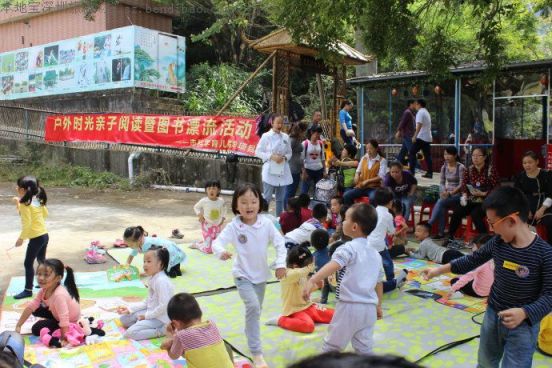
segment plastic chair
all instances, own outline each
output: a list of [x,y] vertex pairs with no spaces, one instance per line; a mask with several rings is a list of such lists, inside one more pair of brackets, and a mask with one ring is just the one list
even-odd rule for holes
[[537,224],[536,227],[536,231],[537,233],[543,240],[548,241],[548,234],[547,230],[545,226],[541,224]]
[[354,203],[363,203],[370,204],[370,200],[368,196],[365,196],[357,198],[354,200]]
[[[466,219],[466,225],[464,225],[460,226],[455,235],[456,238],[463,238],[466,243],[467,243],[472,240],[475,236],[479,235],[473,224],[473,222],[472,218],[469,214]],[[489,229],[489,228],[486,222],[486,217],[484,219],[485,221],[485,225],[488,233],[492,233]]]

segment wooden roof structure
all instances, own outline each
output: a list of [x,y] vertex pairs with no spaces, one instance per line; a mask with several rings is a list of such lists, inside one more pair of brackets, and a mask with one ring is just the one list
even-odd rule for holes
[[[319,50],[304,44],[298,44],[293,41],[289,32],[285,29],[279,29],[257,40],[246,40],[250,47],[261,53],[270,54],[275,50],[287,51],[294,54],[316,58],[320,54]],[[334,48],[340,59],[339,61],[345,65],[360,65],[368,63],[374,58],[364,54],[343,42],[337,41]]]
[[[346,67],[365,64],[372,61],[373,57],[366,55],[343,42],[337,40],[333,50],[336,54],[335,64],[329,65],[319,58],[321,51],[305,44],[294,42],[289,32],[285,29],[278,29],[267,35],[252,41],[242,34],[244,41],[252,48],[260,53],[269,54],[268,58],[257,68],[219,111],[217,115],[221,114],[241,91],[260,71],[271,59],[273,64],[272,83],[272,100],[271,109],[274,114],[289,115],[290,87],[290,72],[292,68],[316,73],[322,109],[322,115],[325,122],[322,126],[326,137],[331,138],[335,136],[339,136],[338,132],[340,128],[338,118],[341,101],[346,97]],[[320,74],[332,75],[334,80],[330,114],[326,114],[326,104]]]

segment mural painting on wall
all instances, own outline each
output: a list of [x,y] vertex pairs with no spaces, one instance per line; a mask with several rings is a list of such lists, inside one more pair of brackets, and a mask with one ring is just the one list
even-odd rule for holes
[[118,88],[139,87],[175,92],[184,92],[185,80],[185,41],[184,37],[169,35],[136,26],[129,26],[108,31],[0,54],[0,79],[1,83],[0,100],[25,98],[67,93],[74,93]]

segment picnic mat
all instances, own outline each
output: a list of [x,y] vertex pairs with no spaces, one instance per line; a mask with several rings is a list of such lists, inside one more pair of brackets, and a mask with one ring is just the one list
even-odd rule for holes
[[395,269],[408,269],[409,273],[406,284],[401,288],[404,290],[419,290],[425,292],[429,292],[436,295],[435,300],[437,302],[457,309],[476,314],[486,311],[486,298],[477,298],[465,295],[459,298],[446,299],[442,298],[450,292],[450,280],[458,276],[451,273],[441,275],[430,280],[425,280],[419,275],[423,269],[437,267],[441,265],[429,261],[412,258],[399,258],[394,260]]
[[[115,319],[116,315],[108,310],[114,306],[124,304],[129,305],[145,297],[147,291],[139,281],[109,284],[105,272],[76,273],[82,299],[83,315],[91,315],[106,321],[106,335],[99,344],[75,348],[47,349],[33,337],[27,337],[26,357],[29,361],[42,363],[47,367],[97,368],[120,367],[186,367],[184,360],[172,361],[158,349],[160,339],[138,342],[122,339],[122,329]],[[415,361],[441,345],[479,334],[479,326],[471,321],[472,314],[453,308],[447,308],[438,303],[413,296],[403,291],[396,290],[384,295],[384,319],[377,322],[375,330],[375,352],[401,355]],[[263,346],[267,360],[273,368],[283,368],[300,358],[319,353],[328,326],[319,324],[313,334],[302,334],[284,330],[276,326],[265,326],[264,322],[279,315],[281,310],[280,284],[267,285],[261,323]],[[214,295],[198,297],[205,318],[216,322],[224,338],[245,353],[249,353],[243,331],[244,325],[244,307],[236,289]],[[463,345],[424,360],[422,364],[428,367],[474,367],[477,353],[478,339],[471,343]],[[4,299],[2,310],[17,313],[17,319],[26,302],[15,301],[9,296]],[[535,352],[535,367],[542,368],[551,366],[552,359]],[[13,277],[8,290],[10,294],[17,292],[21,278]],[[335,301],[333,292],[330,296],[330,306]],[[4,323],[5,312],[0,322]]]
[[[99,343],[93,345],[58,349],[51,349],[43,345],[36,336],[26,335],[25,359],[34,363],[38,362],[47,367],[63,368],[68,367],[115,368],[188,367],[184,359],[173,361],[159,347],[162,339],[156,339],[141,341],[128,340],[123,338],[124,330],[118,320],[118,315],[113,310],[118,306],[125,305],[129,306],[143,300],[147,295],[147,290],[142,282],[138,280],[131,281],[109,282],[105,271],[87,273],[75,272],[77,285],[79,289],[81,310],[82,316],[91,316],[98,320],[104,320],[105,324],[103,328],[106,333]],[[10,281],[2,307],[2,313],[0,319],[0,332],[4,330],[13,330],[24,308],[31,299],[17,300],[13,299],[13,295],[17,294],[23,287],[24,277],[13,277]],[[22,333],[30,333],[31,326],[37,319],[31,316],[22,329]],[[235,364],[245,363],[244,359],[235,356]]]
[[[197,293],[233,287],[235,286],[232,274],[232,269],[233,259],[225,261],[218,260],[213,254],[206,254],[199,251],[191,249],[184,245],[178,244],[179,247],[186,253],[187,257],[186,262],[181,265],[182,276],[170,279],[175,286],[175,292]],[[119,264],[125,264],[131,250],[127,248],[110,248],[107,253]],[[143,268],[143,254],[138,254],[133,260],[132,265],[138,267],[142,272]],[[275,259],[275,251],[273,247],[269,247],[269,263]],[[273,273],[271,280],[275,280]]]
[[[478,334],[479,326],[471,322],[471,315],[453,308],[446,308],[439,304],[421,299],[396,290],[385,295],[383,306],[385,319],[377,322],[375,330],[375,351],[379,353],[392,353],[405,356],[409,359],[416,360],[438,347],[446,343]],[[327,330],[327,325],[318,324],[313,334],[304,334],[287,331],[276,326],[267,326],[262,323],[261,333],[266,360],[273,367],[284,367],[301,358],[319,353]],[[244,332],[244,306],[236,290],[222,294],[199,297],[198,301],[206,317],[215,321],[223,336],[241,351],[248,351]],[[261,321],[264,322],[278,315],[281,311],[280,286],[276,284],[267,286]],[[330,304],[333,304],[333,295],[331,293]]]

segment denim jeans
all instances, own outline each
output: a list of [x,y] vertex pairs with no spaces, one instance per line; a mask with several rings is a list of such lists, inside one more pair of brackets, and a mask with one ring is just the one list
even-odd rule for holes
[[343,200],[344,198],[344,204],[347,206],[351,206],[354,202],[355,199],[366,196],[370,197],[370,201],[373,205],[374,201],[374,197],[376,189],[374,188],[370,188],[364,189],[352,188],[354,189],[347,190],[344,195]]
[[346,135],[346,131],[342,128],[340,130],[340,134],[342,139],[344,143],[344,144],[348,144],[352,145],[353,143],[352,137],[350,137]]
[[403,137],[402,144],[401,148],[396,158],[396,160],[400,162],[405,166],[408,162],[408,156],[412,146],[412,138],[410,137]]
[[161,337],[165,335],[165,324],[161,321],[157,319],[150,319],[138,320],[138,316],[146,314],[146,308],[126,315],[121,315],[120,320],[123,325],[127,329],[124,334],[124,337],[130,339],[139,341],[148,339]]
[[383,293],[388,292],[394,290],[396,287],[396,283],[394,271],[394,265],[390,254],[387,248],[382,251],[378,253],[382,256],[382,261],[384,272],[387,280],[383,282]]
[[263,198],[267,201],[269,205],[272,199],[272,194],[275,193],[276,203],[276,213],[275,215],[277,218],[284,209],[283,203],[284,201],[287,186],[273,186],[263,181]]
[[530,326],[527,321],[522,322],[519,326],[513,329],[508,329],[503,325],[496,312],[492,307],[488,306],[480,332],[480,342],[478,354],[478,368],[498,368],[499,366],[503,368],[530,368],[532,365],[532,360],[536,347],[537,339],[540,327],[540,322]]
[[460,203],[461,194],[455,194],[457,195],[450,196],[444,199],[441,198],[435,203],[430,220],[428,222],[429,225],[433,225],[438,220],[438,231],[440,235],[443,235],[445,230],[445,225],[446,211],[448,211],[450,207],[458,206]]
[[306,180],[302,182],[302,186],[301,193],[304,194],[308,194],[311,183],[312,183],[314,187],[315,187],[318,182],[322,179],[324,173],[324,169],[316,170],[314,170],[306,169],[307,176],[307,180]]
[[25,344],[23,338],[19,333],[12,331],[5,331],[0,334],[0,343],[7,335],[6,345],[11,347],[17,359],[23,368],[24,360],[24,348]]
[[287,209],[287,205],[288,199],[293,197],[296,195],[299,184],[301,180],[301,174],[299,173],[295,173],[297,174],[292,173],[292,176],[293,182],[286,187],[285,195],[284,200],[283,206],[284,210]]
[[246,278],[239,277],[234,279],[240,296],[245,306],[245,333],[249,349],[253,355],[258,355],[262,354],[262,349],[260,327],[260,317],[265,293],[266,283],[254,284]]
[[411,214],[411,209],[414,204],[415,200],[415,196],[407,196],[399,198],[402,204],[403,209],[402,214],[406,221],[409,221],[409,218]]

